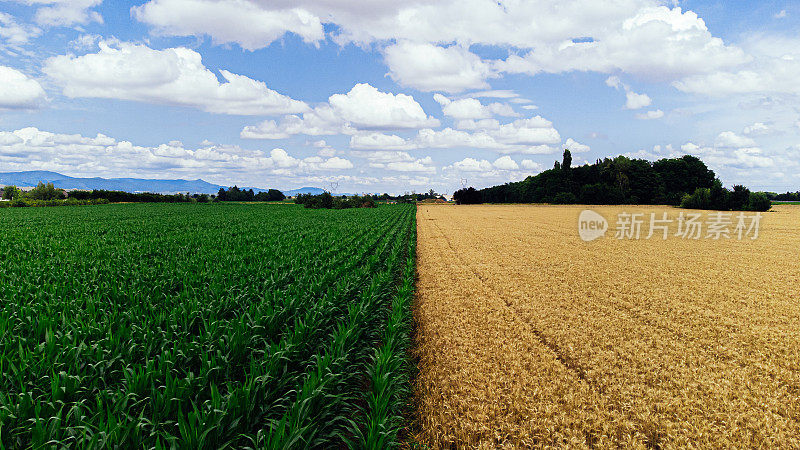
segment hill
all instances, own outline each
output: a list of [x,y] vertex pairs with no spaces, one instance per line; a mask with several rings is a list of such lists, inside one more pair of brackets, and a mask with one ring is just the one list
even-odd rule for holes
[[[207,182],[201,179],[192,180],[176,179],[109,178],[94,177],[90,178],[72,177],[55,172],[47,171],[0,172],[0,186],[9,185],[14,185],[22,187],[35,186],[40,182],[45,183],[53,183],[55,187],[67,190],[96,190],[121,191],[134,193],[139,192],[147,192],[165,194],[187,193],[198,194],[215,194],[222,188],[228,187]],[[292,196],[302,193],[321,194],[323,189],[312,187],[303,187],[298,189],[283,191],[285,195]],[[267,191],[267,188],[246,187],[241,189],[252,189],[256,192]]]

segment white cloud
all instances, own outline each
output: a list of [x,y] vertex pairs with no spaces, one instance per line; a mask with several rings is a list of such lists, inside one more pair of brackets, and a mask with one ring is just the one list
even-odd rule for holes
[[45,63],[44,72],[62,86],[64,95],[74,98],[81,97],[108,98],[192,107],[213,113],[244,115],[264,115],[283,114],[308,110],[308,105],[271,90],[262,82],[223,70],[219,72],[226,81],[220,83],[215,74],[203,65],[201,55],[193,50],[181,47],[162,50],[155,50],[143,45],[122,42],[113,46],[101,41],[99,52],[80,56],[66,55],[49,58]]
[[498,130],[500,127],[500,122],[496,119],[482,119],[478,120],[466,119],[464,120],[460,120],[456,122],[455,127],[460,130]]
[[751,138],[740,136],[731,131],[720,132],[715,141],[715,147],[722,148],[736,148],[755,147],[756,145],[755,141]]
[[605,84],[616,89],[619,89],[622,85],[620,78],[617,76],[610,76],[605,80]]
[[756,122],[751,125],[747,126],[743,129],[743,133],[747,136],[764,136],[776,133],[775,132],[774,128],[768,125],[761,122]]
[[629,90],[626,93],[626,109],[634,110],[643,108],[652,105],[652,100],[648,95],[644,94],[639,94]]
[[257,125],[245,127],[241,133],[241,138],[258,139],[281,139],[298,134],[315,135],[354,134],[362,130],[383,130],[416,129],[427,127],[435,127],[440,125],[438,120],[427,115],[413,97],[403,94],[384,93],[368,84],[356,84],[347,94],[335,94],[329,97],[328,103],[319,106],[301,115],[287,115],[279,122],[268,120]]
[[440,130],[426,129],[419,130],[415,137],[406,139],[396,135],[372,134],[351,136],[350,148],[365,150],[400,150],[446,148],[474,148],[494,150],[500,153],[543,154],[555,152],[552,145],[562,142],[559,133],[552,127],[552,123],[539,116],[526,119],[519,119],[504,125],[493,119],[485,119],[478,121],[459,121],[460,125],[470,124],[474,132],[465,131],[448,127]]
[[350,148],[361,150],[408,150],[416,148],[414,144],[397,135],[389,135],[381,133],[362,133],[351,136],[350,143]]
[[521,161],[521,167],[526,170],[539,172],[543,169],[542,165],[534,161],[528,159],[524,159],[526,160]]
[[430,156],[427,157],[418,159],[411,161],[406,161],[390,162],[386,164],[385,168],[392,171],[407,172],[436,173],[435,167],[433,166],[433,162]]
[[702,20],[694,12],[662,7],[643,7],[632,16],[617,22],[604,22],[607,30],[592,34],[593,41],[576,43],[570,40],[530,46],[534,49],[524,56],[512,55],[498,66],[506,72],[536,74],[542,72],[558,73],[572,71],[593,71],[606,73],[620,71],[653,79],[674,79],[696,74],[701,74],[738,65],[748,60],[746,54],[739,48],[726,45],[721,39],[713,37]]
[[32,39],[40,35],[42,31],[38,28],[30,25],[19,24],[13,16],[4,12],[0,12],[0,39],[10,46],[15,47],[26,44]]
[[500,170],[518,170],[519,166],[510,156],[506,155],[497,159],[493,164],[494,167]]
[[581,153],[588,152],[592,149],[587,145],[585,145],[578,142],[571,138],[567,138],[565,145],[565,148],[569,149],[573,153]]
[[[485,91],[481,91],[470,93],[468,97],[477,98],[491,98],[514,99],[521,99],[519,97],[521,96],[512,90],[487,90]],[[523,99],[520,100],[527,101],[529,100]]]
[[755,35],[745,40],[742,45],[753,58],[750,63],[732,70],[717,70],[712,73],[687,77],[672,84],[683,92],[719,97],[740,94],[779,94],[800,95],[800,85],[797,81],[800,77],[800,39],[761,35]]
[[312,146],[318,149],[317,154],[321,157],[326,157],[326,158],[335,156],[337,153],[337,151],[329,145],[327,143],[325,140],[319,140],[312,143]]
[[509,104],[493,103],[485,105],[475,98],[466,98],[455,100],[451,100],[440,94],[435,94],[434,99],[442,106],[442,110],[445,115],[457,120],[488,119],[495,115],[501,116],[512,117],[519,116]]
[[492,170],[493,168],[492,164],[486,160],[477,160],[473,158],[468,157],[460,161],[453,163],[452,167],[457,170],[465,172],[486,172]]
[[772,17],[779,19],[786,18],[788,15],[786,10],[781,10],[781,11],[777,13]]
[[744,143],[740,141],[728,142],[719,138],[713,147],[703,147],[690,142],[681,146],[681,149],[685,152],[699,157],[713,169],[717,171],[723,170],[724,171],[742,169],[763,169],[776,167],[776,158],[765,155],[762,149],[755,147],[731,147],[731,144],[739,145]]
[[354,156],[365,158],[369,161],[369,166],[373,168],[402,172],[410,172],[435,173],[436,170],[432,159],[429,155],[423,158],[415,158],[407,152],[399,151],[374,151],[372,152],[353,152]]
[[70,26],[94,22],[103,23],[103,18],[99,13],[90,9],[101,4],[103,0],[14,0],[18,3],[21,3],[38,7],[35,14],[34,19],[38,24],[48,26]]
[[276,2],[271,7],[250,1],[188,0],[154,0],[140,6],[135,6],[130,10],[133,17],[152,26],[158,34],[174,36],[208,35],[218,44],[236,43],[246,50],[255,50],[267,46],[287,32],[296,34],[308,42],[317,42],[324,39],[324,31],[319,17],[300,7],[294,7]]
[[32,78],[13,68],[4,66],[0,66],[0,109],[33,109],[38,107],[45,99],[45,93],[39,82]]
[[657,110],[653,110],[642,113],[636,114],[636,118],[642,120],[652,120],[659,119],[664,117],[664,112],[658,108]]
[[314,161],[310,167],[323,170],[341,170],[350,169],[354,167],[351,161],[343,158],[335,156],[324,160],[320,162]]
[[302,159],[292,156],[285,149],[277,148],[268,151],[242,149],[238,146],[218,145],[206,142],[199,148],[191,149],[176,141],[151,147],[139,146],[127,141],[120,141],[102,134],[92,137],[47,132],[34,128],[25,128],[14,131],[0,131],[0,164],[7,170],[50,170],[76,176],[80,176],[205,179],[209,181],[225,184],[250,180],[250,184],[263,182],[264,176],[268,175],[296,177],[309,176],[315,173],[349,169],[354,167],[351,161],[341,157],[323,158],[318,156]]
[[528,110],[535,110],[539,108],[538,106],[534,105],[525,105],[521,108]]
[[[483,178],[492,177],[499,177],[515,176],[519,175],[520,165],[509,156],[508,155],[500,157],[493,162],[483,159],[479,160],[474,158],[468,157],[456,162],[451,165],[444,168],[445,171],[451,171],[464,172],[479,176]],[[532,161],[525,160],[523,164],[531,168]]]
[[634,92],[629,85],[622,83],[619,77],[615,76],[611,76],[606,79],[605,83],[610,87],[612,87],[618,90],[621,88],[626,92],[626,103],[625,108],[631,110],[640,109],[652,105],[652,99],[647,95]]
[[[580,71],[623,72],[658,79],[673,79],[716,71],[743,63],[748,58],[739,48],[727,45],[710,33],[704,21],[693,12],[664,6],[656,0],[618,0],[609,3],[592,0],[543,0],[535,2],[498,2],[490,0],[395,1],[379,0],[368,2],[331,2],[327,0],[267,1],[232,0],[153,0],[132,10],[134,17],[153,26],[157,33],[169,35],[209,35],[217,43],[235,42],[247,49],[263,48],[286,33],[294,33],[311,43],[325,39],[322,24],[334,25],[331,37],[341,45],[352,43],[364,46],[374,43],[390,43],[385,55],[390,74],[398,83],[428,91],[458,92],[467,89],[486,89],[486,79],[495,76],[497,70],[520,73]],[[483,61],[467,49],[474,43],[530,51],[523,56],[513,55],[503,62]],[[575,42],[581,36],[589,39]]]
[[426,115],[421,106],[410,95],[385,93],[365,83],[356,84],[347,94],[334,94],[329,99],[329,104],[337,114],[346,121],[361,129],[394,129],[401,128],[410,129],[436,125],[438,121]]
[[416,88],[423,91],[442,91],[452,93],[459,92],[469,89],[481,89],[489,87],[485,79],[495,76],[488,63],[482,61],[478,56],[459,46],[442,47],[425,43],[416,43],[405,41],[389,46],[384,50],[386,62],[389,68],[389,76],[394,80],[402,85]]

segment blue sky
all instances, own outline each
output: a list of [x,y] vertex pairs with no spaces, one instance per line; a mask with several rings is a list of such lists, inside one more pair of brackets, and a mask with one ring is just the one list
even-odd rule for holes
[[521,179],[550,167],[566,146],[572,150],[577,163],[620,154],[651,159],[694,153],[708,163],[726,184],[743,183],[757,189],[780,191],[800,189],[800,4],[795,2],[591,0],[397,2],[385,0],[370,2],[307,0],[158,0],[127,2],[95,0],[0,0],[0,171],[51,170],[75,176],[205,179],[210,182],[288,189],[310,185],[354,192],[454,191],[463,181],[479,187]]

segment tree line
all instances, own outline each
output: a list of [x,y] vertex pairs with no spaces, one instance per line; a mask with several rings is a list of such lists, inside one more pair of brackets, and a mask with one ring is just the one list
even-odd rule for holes
[[352,196],[334,196],[328,192],[323,193],[315,195],[309,194],[298,194],[294,199],[294,203],[304,205],[305,208],[316,209],[332,209],[367,208],[372,208],[376,207],[376,202],[370,195],[360,196],[356,195]]
[[565,149],[562,162],[555,162],[554,167],[524,180],[478,190],[471,187],[454,192],[454,200],[460,204],[491,203],[607,204],[665,204],[689,208],[731,210],[768,210],[771,204],[765,193],[753,193],[743,186],[735,186],[732,191],[724,188],[713,172],[697,157],[687,155],[680,158],[666,158],[654,162],[620,156],[598,160],[594,163],[573,167],[571,152]]
[[286,197],[280,190],[272,189],[255,193],[253,189],[241,189],[236,186],[233,186],[228,189],[220,188],[217,194],[216,199],[219,201],[237,201],[242,202],[257,201],[261,202],[272,201],[283,201]]
[[40,183],[36,187],[26,192],[16,186],[10,185],[2,188],[2,198],[11,201],[0,203],[0,207],[5,206],[41,206],[78,205],[108,203],[205,203],[223,201],[280,201],[286,198],[280,190],[272,189],[256,193],[251,189],[247,190],[241,189],[236,186],[227,189],[221,188],[216,196],[209,194],[192,194],[188,193],[164,194],[144,192],[134,193],[123,191],[97,189],[93,190],[73,190],[68,192],[63,189],[57,188],[51,183]]

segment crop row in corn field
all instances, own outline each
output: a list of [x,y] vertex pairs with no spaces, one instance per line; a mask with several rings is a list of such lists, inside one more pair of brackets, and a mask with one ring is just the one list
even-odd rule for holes
[[[416,384],[420,423],[418,439],[431,448],[474,447],[773,448],[800,448],[800,264],[800,208],[782,205],[763,215],[759,239],[616,239],[608,237],[587,243],[578,237],[579,206],[420,206],[418,213],[418,301],[415,307],[420,372]],[[677,216],[678,212],[670,208],[599,207],[594,210],[610,220],[622,212]]]
[[415,253],[415,208],[401,205],[339,211],[305,209],[291,205],[193,204],[157,204],[6,210],[0,214],[0,408],[0,446],[7,448],[33,447],[114,448],[244,448],[373,446],[393,443],[401,427],[409,384],[407,358]]

